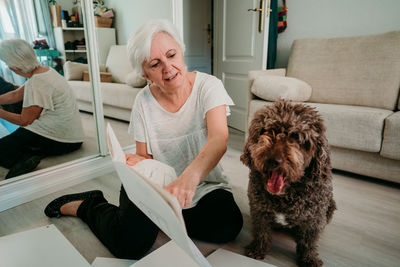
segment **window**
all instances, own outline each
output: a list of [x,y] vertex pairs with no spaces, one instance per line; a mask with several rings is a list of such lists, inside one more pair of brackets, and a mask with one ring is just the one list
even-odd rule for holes
[[11,38],[15,36],[15,31],[13,26],[5,4],[3,1],[0,1],[0,24],[2,25],[0,31],[0,35],[1,39],[7,39]]

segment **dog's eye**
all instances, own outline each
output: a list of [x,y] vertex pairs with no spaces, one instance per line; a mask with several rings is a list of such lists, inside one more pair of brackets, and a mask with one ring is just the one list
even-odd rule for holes
[[299,134],[297,133],[291,133],[290,136],[290,138],[295,140],[299,140]]
[[310,150],[311,146],[311,145],[309,141],[305,141],[303,145],[304,149],[309,150]]
[[260,135],[264,134],[266,131],[263,127],[260,132]]

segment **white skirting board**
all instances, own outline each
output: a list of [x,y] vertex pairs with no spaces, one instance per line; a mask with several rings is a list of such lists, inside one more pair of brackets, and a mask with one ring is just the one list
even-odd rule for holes
[[34,175],[28,174],[15,179],[11,182],[0,186],[0,212],[19,205],[72,186],[111,172],[114,171],[109,156],[103,157],[97,156],[72,163],[68,163],[46,169],[41,172],[39,171],[34,173]]

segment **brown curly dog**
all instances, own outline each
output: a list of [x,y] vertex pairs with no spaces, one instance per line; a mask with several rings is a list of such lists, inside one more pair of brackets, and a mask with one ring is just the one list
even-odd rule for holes
[[301,104],[293,104],[284,100],[279,100],[272,106],[265,106],[256,112],[249,128],[249,135],[240,159],[250,170],[248,193],[252,223],[252,232],[253,240],[246,248],[246,254],[252,258],[263,259],[271,246],[272,230],[276,228],[287,229],[293,236],[297,244],[297,261],[300,266],[322,266],[323,262],[318,258],[317,243],[320,233],[331,219],[336,206],[332,191],[332,178],[330,160],[327,140],[325,136],[325,127],[321,118],[314,108]]

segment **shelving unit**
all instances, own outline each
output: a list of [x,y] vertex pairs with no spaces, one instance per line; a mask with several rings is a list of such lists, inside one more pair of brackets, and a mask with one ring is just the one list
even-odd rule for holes
[[[85,38],[84,28],[67,28],[57,27],[53,28],[56,42],[56,47],[60,54],[60,56],[64,62],[68,60],[73,60],[79,57],[83,57],[86,58],[87,49],[67,50],[65,48],[65,43],[69,41],[72,42]],[[99,64],[105,64],[108,53],[111,46],[116,44],[116,37],[114,28],[104,28],[96,27],[96,33],[99,50]]]

